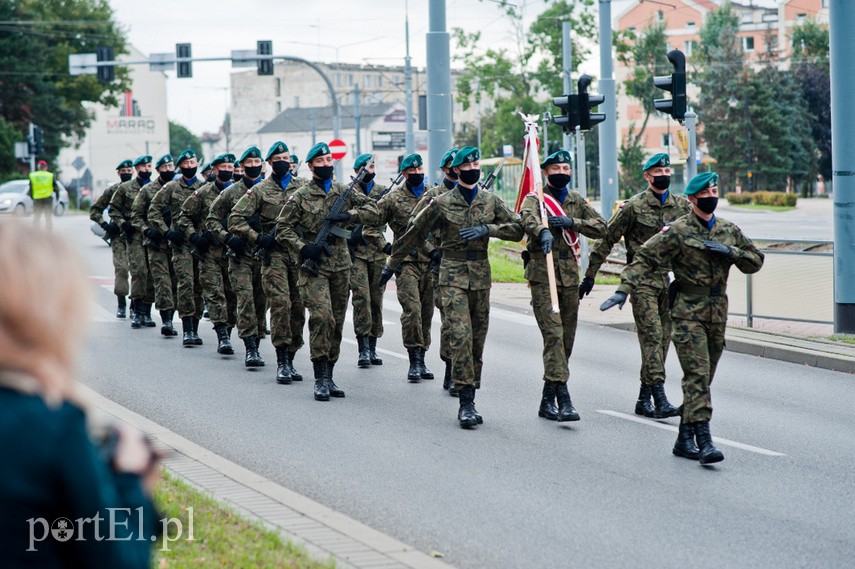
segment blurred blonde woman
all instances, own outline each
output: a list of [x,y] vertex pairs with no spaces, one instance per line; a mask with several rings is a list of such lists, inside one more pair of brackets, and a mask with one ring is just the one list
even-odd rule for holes
[[12,221],[0,222],[0,454],[0,563],[5,567],[148,567],[150,546],[157,529],[156,512],[149,496],[159,461],[139,433],[128,429],[119,430],[107,455],[99,452],[86,431],[85,414],[75,395],[74,375],[91,301],[82,259],[65,243],[46,231]]

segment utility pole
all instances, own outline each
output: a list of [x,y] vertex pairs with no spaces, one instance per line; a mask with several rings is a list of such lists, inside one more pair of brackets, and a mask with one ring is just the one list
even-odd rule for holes
[[436,167],[445,151],[452,146],[452,105],[450,59],[450,38],[446,28],[446,0],[430,0],[429,9],[429,30],[426,36],[427,84],[427,123],[429,134],[428,156],[429,166],[427,172],[429,183],[438,183],[441,172]]
[[834,243],[834,333],[855,333],[855,218],[851,215],[855,207],[855,133],[852,128],[855,123],[855,108],[851,103],[855,80],[849,67],[855,59],[855,38],[851,34],[855,21],[855,4],[849,0],[830,0],[829,13],[832,144]]
[[[576,156],[576,167],[574,170],[577,182],[577,191],[583,198],[587,198],[587,188],[586,155],[584,138],[584,134],[577,125],[575,132]],[[583,274],[587,269],[589,261],[589,246],[587,237],[580,234],[579,236],[581,247],[581,256],[580,261],[581,269]],[[569,134],[564,136],[569,138]]]
[[356,136],[356,156],[362,155],[361,140],[361,117],[360,94],[359,84],[357,82],[354,86],[354,116]]
[[[30,172],[35,172],[36,170],[35,166],[36,156],[36,152],[32,148],[34,147],[30,146],[29,158],[30,164]],[[28,141],[31,141],[34,146],[35,142],[35,126],[31,121],[29,124],[29,132]]]
[[600,77],[598,86],[598,90],[605,98],[601,111],[606,114],[606,119],[600,127],[599,133],[601,212],[606,219],[610,218],[614,204],[618,196],[617,144],[616,121],[616,95],[615,82],[613,76],[613,59],[611,19],[611,0],[599,0]]
[[[543,126],[543,140],[542,144],[543,156],[542,160],[546,160],[549,154],[548,145],[548,133],[547,129],[552,117],[550,113],[547,111],[542,114]],[[479,146],[480,148],[480,141]]]
[[[571,23],[565,20],[562,24],[562,50],[563,80],[564,94],[569,95],[572,91],[572,53],[571,30]],[[573,160],[575,160],[574,145],[573,137],[568,132],[564,132],[562,139],[562,148],[568,150]],[[574,178],[576,175],[576,169],[579,167],[578,163],[573,165],[572,174]],[[571,187],[573,184],[573,180],[571,180]]]
[[405,82],[406,114],[405,148],[408,155],[414,153],[413,110],[413,100],[412,77],[411,61],[409,45],[408,1],[405,5],[406,14],[405,19],[406,51],[405,64]]
[[686,164],[687,182],[691,180],[697,173],[697,155],[696,132],[696,127],[697,115],[692,110],[685,113],[685,125],[687,129],[688,139],[688,154]]

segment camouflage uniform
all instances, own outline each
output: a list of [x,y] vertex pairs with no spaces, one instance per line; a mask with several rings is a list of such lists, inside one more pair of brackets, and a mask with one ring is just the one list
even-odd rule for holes
[[[649,187],[622,204],[609,221],[607,234],[591,250],[586,277],[593,279],[608,256],[613,246],[623,237],[627,254],[627,263],[631,263],[636,252],[648,239],[660,231],[662,227],[689,213],[691,209],[685,199],[669,193],[664,201]],[[669,266],[664,265],[657,276],[633,289],[630,299],[642,356],[640,380],[643,385],[648,387],[665,380],[665,360],[670,342],[671,322],[667,293]]]
[[[130,293],[129,282],[129,265],[127,239],[117,237],[111,239],[111,244],[112,258],[114,269],[114,294],[118,297],[124,298]],[[121,184],[121,182],[112,185],[107,188],[90,208],[90,219],[94,222],[100,225],[104,222],[103,215],[110,203],[112,197],[117,189]]]
[[133,222],[143,240],[149,269],[149,273],[153,282],[156,300],[155,305],[161,311],[174,310],[177,304],[176,289],[176,278],[172,260],[168,250],[168,243],[162,231],[157,241],[142,236],[148,228],[157,229],[149,220],[149,210],[154,197],[162,187],[162,180],[158,177],[147,184],[138,194],[134,201],[132,212]]
[[[636,251],[633,261],[623,272],[619,292],[630,293],[650,282],[661,280],[661,267],[671,267],[675,274],[678,291],[671,312],[673,322],[671,339],[674,344],[684,373],[682,384],[684,399],[680,411],[684,424],[710,420],[712,413],[710,386],[719,359],[723,350],[728,304],[726,293],[726,284],[731,264],[747,275],[759,271],[763,264],[764,256],[736,225],[721,218],[714,218],[711,230],[705,222],[692,213],[663,228]],[[703,240],[713,240],[731,248],[731,258],[711,252],[704,245]]]
[[[525,269],[525,277],[530,283],[533,311],[543,338],[544,381],[554,383],[567,383],[569,377],[568,362],[571,355],[577,326],[579,298],[578,290],[579,280],[579,266],[574,250],[565,239],[565,229],[550,229],[554,238],[552,254],[559,300],[560,314],[553,313],[547,275],[547,267],[539,236],[546,226],[542,224],[539,201],[536,196],[528,196],[523,201],[520,212],[522,224],[529,238],[527,248],[529,259]],[[573,232],[592,238],[602,238],[606,232],[606,221],[576,191],[567,191],[562,203],[564,215],[573,219]],[[559,199],[557,190],[552,195]]]
[[[386,262],[386,255],[382,252],[386,242],[381,230],[362,227],[367,243],[357,245],[351,249],[352,264],[350,282],[352,297],[354,332],[357,337],[380,338],[383,334],[383,292],[379,285],[380,274]],[[359,191],[376,201],[386,190],[386,186],[374,183],[367,192],[360,185],[353,191]]]
[[[155,299],[154,283],[149,273],[147,252],[143,246],[143,236],[139,228],[132,218],[132,206],[142,187],[157,183],[150,181],[141,187],[138,177],[134,177],[130,180],[119,185],[116,189],[109,203],[109,216],[114,223],[122,227],[122,240],[126,242],[130,275],[131,275],[130,298],[134,301],[142,303],[153,303]],[[133,234],[129,236],[122,226],[125,222],[133,224]]]

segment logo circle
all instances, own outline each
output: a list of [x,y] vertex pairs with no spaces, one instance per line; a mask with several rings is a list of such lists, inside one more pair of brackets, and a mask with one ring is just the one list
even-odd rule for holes
[[67,518],[57,518],[51,525],[51,533],[54,539],[60,542],[65,542],[71,539],[74,533],[74,527],[72,521]]

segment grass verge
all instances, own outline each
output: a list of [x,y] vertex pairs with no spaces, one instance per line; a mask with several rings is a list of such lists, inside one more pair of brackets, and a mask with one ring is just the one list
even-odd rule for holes
[[845,336],[832,335],[824,337],[829,340],[844,343],[851,344],[855,344],[855,336]]
[[[332,559],[325,563],[316,561],[301,547],[285,541],[275,532],[267,529],[260,523],[246,519],[175,477],[165,472],[156,486],[154,500],[162,518],[176,518],[182,521],[183,535],[180,539],[168,543],[169,551],[162,551],[163,537],[157,541],[157,548],[153,550],[153,567],[158,569],[177,568],[209,568],[257,569],[274,568],[303,569],[334,569],[335,565]],[[186,540],[190,525],[190,507],[193,515],[193,541]],[[174,535],[178,526],[173,524],[170,528],[170,535]]]
[[731,203],[732,207],[744,209],[757,210],[763,210],[776,212],[780,212],[791,211],[797,208],[794,206],[775,206],[771,205],[751,204],[732,204]]

